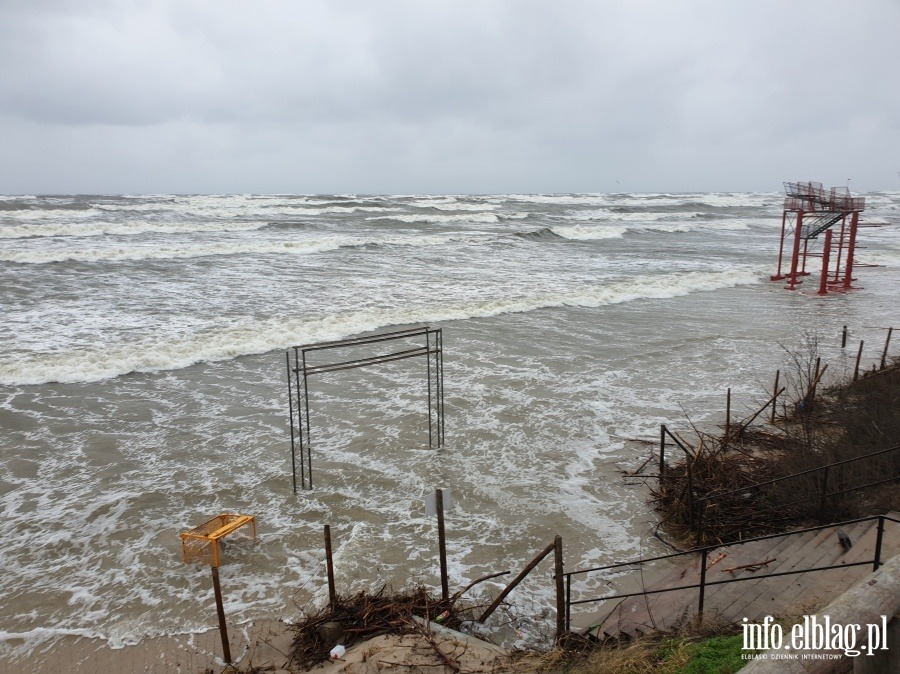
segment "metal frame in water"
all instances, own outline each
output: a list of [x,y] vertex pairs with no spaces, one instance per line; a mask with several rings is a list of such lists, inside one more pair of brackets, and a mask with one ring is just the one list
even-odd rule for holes
[[[312,489],[311,443],[308,378],[312,375],[381,364],[409,358],[425,356],[427,365],[427,404],[429,436],[429,448],[442,447],[444,443],[444,405],[442,339],[442,330],[425,326],[303,346],[295,346],[286,352],[287,363],[293,487],[295,494],[297,490],[297,454],[299,449],[301,481],[302,489]],[[423,337],[426,343],[395,351],[381,352],[367,357],[314,364],[310,363],[310,355],[316,352],[393,342],[400,340],[415,340]],[[293,350],[293,365],[290,359]]]

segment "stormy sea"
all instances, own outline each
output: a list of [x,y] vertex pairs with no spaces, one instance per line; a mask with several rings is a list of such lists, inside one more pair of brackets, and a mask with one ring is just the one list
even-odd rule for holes
[[[204,630],[216,625],[208,569],[183,562],[179,533],[223,512],[257,516],[259,541],[227,545],[221,570],[226,613],[233,624],[262,617],[292,618],[327,599],[322,525],[331,527],[338,592],[415,584],[439,588],[436,521],[425,514],[425,497],[438,487],[450,490],[446,527],[451,590],[496,571],[517,570],[560,534],[568,570],[661,553],[646,489],[622,479],[650,456],[661,423],[683,430],[721,426],[728,387],[735,418],[749,415],[765,401],[788,351],[814,338],[835,378],[853,367],[859,342],[864,339],[863,368],[879,360],[888,326],[900,327],[900,192],[866,194],[853,291],[819,296],[817,258],[799,291],[768,280],[776,269],[784,195],[768,193],[591,194],[460,196],[133,195],[129,196],[0,196],[0,628],[0,658],[15,658],[69,636],[94,636],[117,648],[151,636]],[[309,381],[314,489],[293,492],[285,351],[294,346],[422,325],[442,329],[446,426],[444,448],[428,448],[426,369],[416,358],[324,375]],[[549,630],[553,569],[541,567],[509,597],[517,637],[524,643]],[[474,587],[472,598],[497,594],[502,578]],[[602,582],[573,587],[576,598],[600,593]],[[850,343],[841,349],[842,326],[848,326]]]

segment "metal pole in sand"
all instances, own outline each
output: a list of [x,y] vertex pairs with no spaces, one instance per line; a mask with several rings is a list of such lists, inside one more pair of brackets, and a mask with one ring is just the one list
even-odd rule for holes
[[336,595],[334,575],[333,561],[331,540],[330,529],[330,525],[324,525],[324,533],[327,577],[329,593],[329,607],[333,608],[336,603]]
[[443,493],[443,489],[435,489],[435,501],[438,529],[441,583],[442,591],[442,599],[445,601],[449,599],[449,590],[447,569],[446,546],[444,520]]
[[211,567],[213,585],[217,611],[219,626],[223,649],[223,657],[226,664],[231,664],[232,660],[231,656],[222,596],[219,579],[219,574],[217,565]]

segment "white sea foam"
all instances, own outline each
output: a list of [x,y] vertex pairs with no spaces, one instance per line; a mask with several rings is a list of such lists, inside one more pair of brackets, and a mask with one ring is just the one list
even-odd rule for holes
[[129,236],[151,233],[185,234],[198,233],[254,231],[264,228],[270,223],[266,221],[241,221],[237,220],[215,221],[201,221],[197,220],[178,222],[143,220],[116,222],[96,220],[84,222],[73,222],[63,220],[52,223],[28,223],[8,225],[0,225],[0,239],[11,239],[41,237],[91,237],[108,235]]
[[435,224],[467,222],[491,224],[499,222],[497,214],[490,212],[466,212],[449,215],[422,213],[406,213],[387,216],[371,216],[366,218],[368,221],[391,220],[409,223],[437,223]]
[[628,231],[628,227],[614,226],[594,226],[573,225],[569,226],[557,226],[549,228],[553,233],[564,238],[575,240],[596,240],[622,237]]
[[442,302],[436,305],[412,306],[382,311],[366,310],[335,315],[314,321],[306,318],[275,322],[266,321],[238,327],[223,327],[211,332],[165,341],[154,335],[153,341],[145,344],[112,345],[98,350],[87,348],[12,358],[0,356],[0,383],[6,385],[97,381],[132,372],[148,372],[183,368],[199,362],[229,360],[239,356],[266,352],[299,343],[312,343],[337,339],[387,326],[451,321],[527,312],[545,308],[566,306],[596,307],[650,298],[672,298],[695,292],[712,290],[759,282],[759,273],[739,269],[720,272],[690,272],[649,276],[613,283],[587,285],[561,292],[545,290],[516,297],[507,296],[462,303]]
[[339,235],[313,236],[314,237],[256,241],[251,239],[234,242],[215,242],[178,245],[151,243],[125,243],[98,247],[43,249],[23,248],[0,251],[0,261],[22,264],[42,264],[71,261],[84,262],[105,262],[195,258],[209,256],[287,254],[298,255],[320,253],[346,247],[359,247],[369,245],[382,245],[424,247],[441,245],[454,241],[472,240],[474,235],[447,235],[368,237],[358,237]]
[[95,630],[90,629],[55,627],[51,628],[40,627],[24,632],[10,632],[0,630],[0,642],[7,646],[3,650],[14,658],[26,657],[32,654],[34,649],[46,643],[66,636],[94,638],[102,638],[101,634]]

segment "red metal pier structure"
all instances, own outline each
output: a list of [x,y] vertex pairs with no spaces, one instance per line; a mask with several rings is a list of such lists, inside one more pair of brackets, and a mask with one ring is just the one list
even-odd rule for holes
[[[865,208],[865,197],[851,197],[848,187],[833,187],[826,191],[819,182],[784,182],[786,194],[783,213],[777,273],[770,278],[774,281],[787,280],[786,288],[794,291],[802,282],[802,277],[811,274],[807,269],[807,257],[822,257],[822,272],[818,294],[826,294],[830,290],[846,290],[851,288],[857,232],[859,224],[859,215]],[[783,274],[782,267],[785,255],[785,246],[790,241],[790,269]],[[815,250],[815,242],[821,233],[825,234],[821,250]]]

